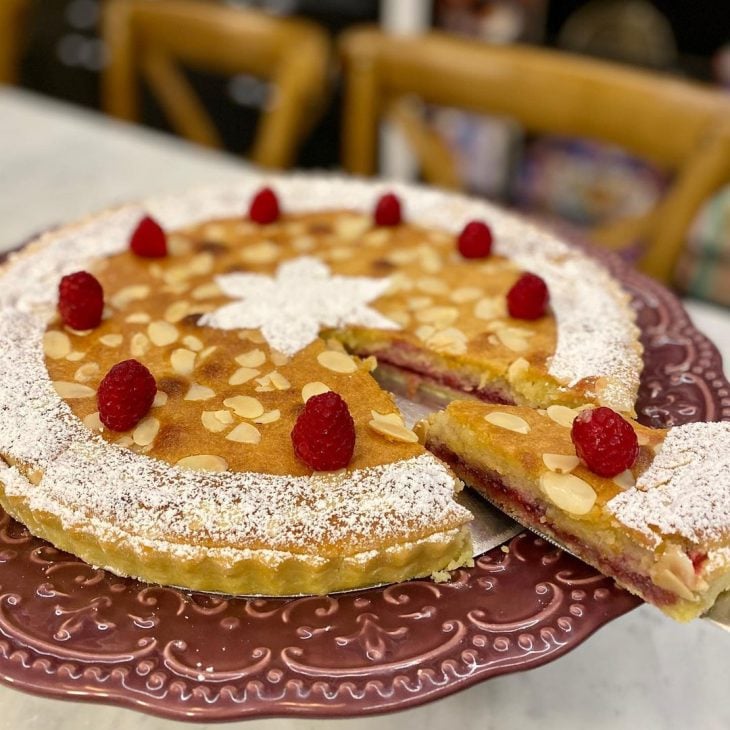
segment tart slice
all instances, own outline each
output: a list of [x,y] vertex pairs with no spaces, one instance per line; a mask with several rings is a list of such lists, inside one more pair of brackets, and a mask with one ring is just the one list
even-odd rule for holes
[[[622,421],[632,434],[626,444],[618,443],[614,434],[594,433],[599,447],[592,455],[577,438],[578,451],[590,460],[591,468],[576,453],[574,420],[581,412],[557,405],[540,412],[523,407],[491,405],[459,401],[424,422],[426,447],[447,463],[470,486],[522,524],[566,546],[568,550],[675,619],[683,621],[697,617],[709,609],[720,593],[730,587],[730,452],[726,446],[730,437],[730,423],[696,423],[665,430],[650,429],[632,421]],[[619,460],[610,468],[600,460],[618,444]],[[612,476],[600,476],[596,471],[610,474],[628,463],[632,466]],[[582,413],[579,424],[589,421]]]

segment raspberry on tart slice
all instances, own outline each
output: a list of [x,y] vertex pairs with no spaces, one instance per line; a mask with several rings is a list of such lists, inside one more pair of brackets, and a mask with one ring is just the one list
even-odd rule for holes
[[59,285],[58,310],[64,324],[72,329],[81,331],[93,329],[100,324],[104,306],[104,294],[101,284],[93,275],[85,271],[80,271],[63,277]]
[[274,191],[270,187],[265,187],[258,191],[254,196],[251,201],[248,214],[250,219],[256,223],[263,225],[269,224],[275,222],[280,217],[280,208],[278,199]]
[[292,442],[297,457],[316,471],[332,471],[346,467],[352,458],[355,445],[355,431],[354,422],[346,403],[338,393],[328,391],[309,398],[299,416],[291,433]]
[[[719,593],[730,586],[730,539],[726,514],[730,514],[730,449],[722,446],[730,442],[730,423],[693,423],[666,430],[648,428],[600,408],[580,411],[557,405],[538,411],[523,407],[461,401],[430,417],[422,426],[426,447],[449,465],[466,484],[525,526],[547,536],[674,619],[689,620],[709,610]],[[612,477],[595,473],[596,465]],[[588,467],[578,458],[587,454]],[[581,445],[576,453],[574,441]]]
[[145,216],[139,223],[132,235],[130,241],[130,247],[133,253],[144,258],[161,258],[167,256],[167,237],[165,232],[156,220],[149,216]]
[[386,193],[378,199],[374,212],[374,220],[376,225],[384,227],[392,227],[400,225],[402,221],[402,209],[400,200],[394,193]]
[[607,407],[583,410],[572,422],[571,437],[577,454],[586,464],[591,471],[603,477],[613,477],[633,466],[638,455],[639,449],[636,433],[630,424],[619,414]]
[[532,320],[538,319],[545,314],[549,300],[549,293],[543,278],[531,273],[524,273],[512,287],[507,294],[507,307],[510,316],[517,319]]
[[100,420],[108,428],[114,431],[125,431],[134,427],[149,412],[157,392],[156,381],[148,369],[136,360],[130,359],[118,363],[111,368],[100,383],[97,393],[97,400]]
[[492,244],[492,233],[489,227],[483,221],[475,220],[466,224],[459,235],[457,240],[457,244],[459,252],[464,258],[471,259],[485,258],[490,255]]

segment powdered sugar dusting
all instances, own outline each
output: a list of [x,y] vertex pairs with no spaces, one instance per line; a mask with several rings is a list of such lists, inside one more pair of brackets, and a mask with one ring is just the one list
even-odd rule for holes
[[607,503],[607,508],[620,522],[650,538],[655,545],[660,543],[659,535],[676,535],[693,543],[701,543],[725,540],[730,536],[730,422],[688,424],[672,428],[651,465],[637,480],[636,486],[618,495]]
[[385,329],[399,329],[398,325],[366,305],[386,292],[390,284],[389,279],[332,275],[328,266],[315,258],[304,256],[281,263],[274,277],[259,274],[237,273],[222,275],[215,279],[224,294],[239,300],[203,316],[200,321],[201,325],[225,329],[259,329],[270,346],[290,357],[316,340],[321,329],[357,325]]
[[[112,524],[134,526],[140,540],[162,541],[165,536],[198,536],[214,541],[262,541],[273,548],[296,545],[300,551],[319,539],[386,540],[402,533],[404,526],[426,531],[435,524],[457,524],[469,518],[467,512],[452,502],[453,479],[438,461],[426,455],[395,464],[339,475],[334,480],[241,473],[187,472],[110,444],[87,430],[54,391],[42,356],[41,337],[55,304],[58,282],[65,273],[88,267],[93,260],[123,251],[134,227],[147,211],[168,230],[243,212],[245,201],[263,184],[272,185],[291,212],[332,207],[369,210],[383,188],[365,182],[304,177],[249,179],[236,186],[153,200],[111,212],[46,235],[14,257],[0,280],[0,453],[45,474],[39,485],[31,485],[17,473],[8,479],[8,491],[30,500],[33,508],[57,514],[68,527],[88,521],[89,514],[113,538]],[[621,290],[600,267],[555,239],[488,205],[428,190],[394,186],[405,201],[409,219],[455,232],[470,218],[485,218],[496,231],[498,252],[515,259],[521,267],[537,272],[547,280],[558,323],[558,346],[550,371],[566,383],[606,372],[616,383],[603,400],[624,411],[633,407],[638,353],[620,345],[631,341],[636,332],[627,320]],[[342,509],[344,494],[352,509]],[[194,527],[189,518],[194,514],[199,518]]]

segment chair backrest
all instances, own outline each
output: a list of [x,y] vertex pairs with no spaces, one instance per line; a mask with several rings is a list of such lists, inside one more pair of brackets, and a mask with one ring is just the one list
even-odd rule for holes
[[104,110],[111,115],[130,121],[139,120],[139,75],[145,79],[176,132],[193,141],[217,148],[222,145],[214,123],[189,84],[178,64],[201,70],[229,75],[247,73],[269,80],[273,87],[272,97],[262,112],[250,157],[255,163],[269,167],[282,168],[292,165],[298,144],[322,106],[327,85],[330,46],[326,33],[316,25],[303,20],[275,18],[260,12],[243,10],[200,0],[107,0],[104,12],[103,33],[111,58],[103,76],[102,93]]
[[360,174],[374,173],[378,122],[395,105],[397,116],[411,126],[410,135],[430,171],[432,181],[453,184],[454,171],[446,166],[433,141],[397,101],[413,95],[425,102],[516,119],[527,131],[589,138],[615,144],[673,174],[673,183],[654,214],[621,231],[630,238],[640,233],[646,244],[640,266],[658,278],[668,281],[693,216],[706,197],[730,177],[730,99],[711,89],[665,76],[569,54],[525,46],[493,46],[436,32],[418,36],[389,36],[369,27],[349,31],[340,42],[346,69],[343,145],[343,163],[349,171]]
[[24,23],[24,17],[31,0],[1,0],[0,5],[0,83],[10,84],[17,83],[20,52],[21,52]]

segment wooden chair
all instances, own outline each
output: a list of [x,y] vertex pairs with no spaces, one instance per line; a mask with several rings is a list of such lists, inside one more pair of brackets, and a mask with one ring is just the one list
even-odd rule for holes
[[103,33],[110,55],[110,62],[103,75],[102,90],[103,107],[107,113],[128,121],[139,120],[138,74],[142,76],[156,97],[175,131],[190,140],[211,147],[222,147],[216,127],[177,64],[211,72],[226,74],[249,73],[271,81],[274,88],[271,99],[262,113],[250,155],[253,162],[266,167],[285,168],[293,163],[298,145],[324,103],[331,46],[325,34],[317,25],[301,20],[275,18],[259,12],[236,9],[216,3],[191,0],[106,0],[103,19]]
[[25,15],[30,4],[30,0],[0,0],[0,83],[9,84],[17,83],[20,56],[22,48],[22,40]]
[[343,161],[347,171],[368,175],[374,172],[379,121],[384,114],[392,115],[412,144],[427,182],[455,189],[462,186],[453,158],[439,137],[424,124],[412,100],[513,118],[528,131],[594,139],[615,144],[671,173],[673,183],[657,207],[646,216],[618,222],[593,232],[592,239],[618,249],[640,240],[644,244],[640,267],[660,280],[669,282],[689,227],[701,203],[730,178],[730,98],[709,88],[660,75],[568,54],[526,46],[492,46],[436,32],[414,37],[388,36],[370,27],[350,31],[340,41],[345,69]]

